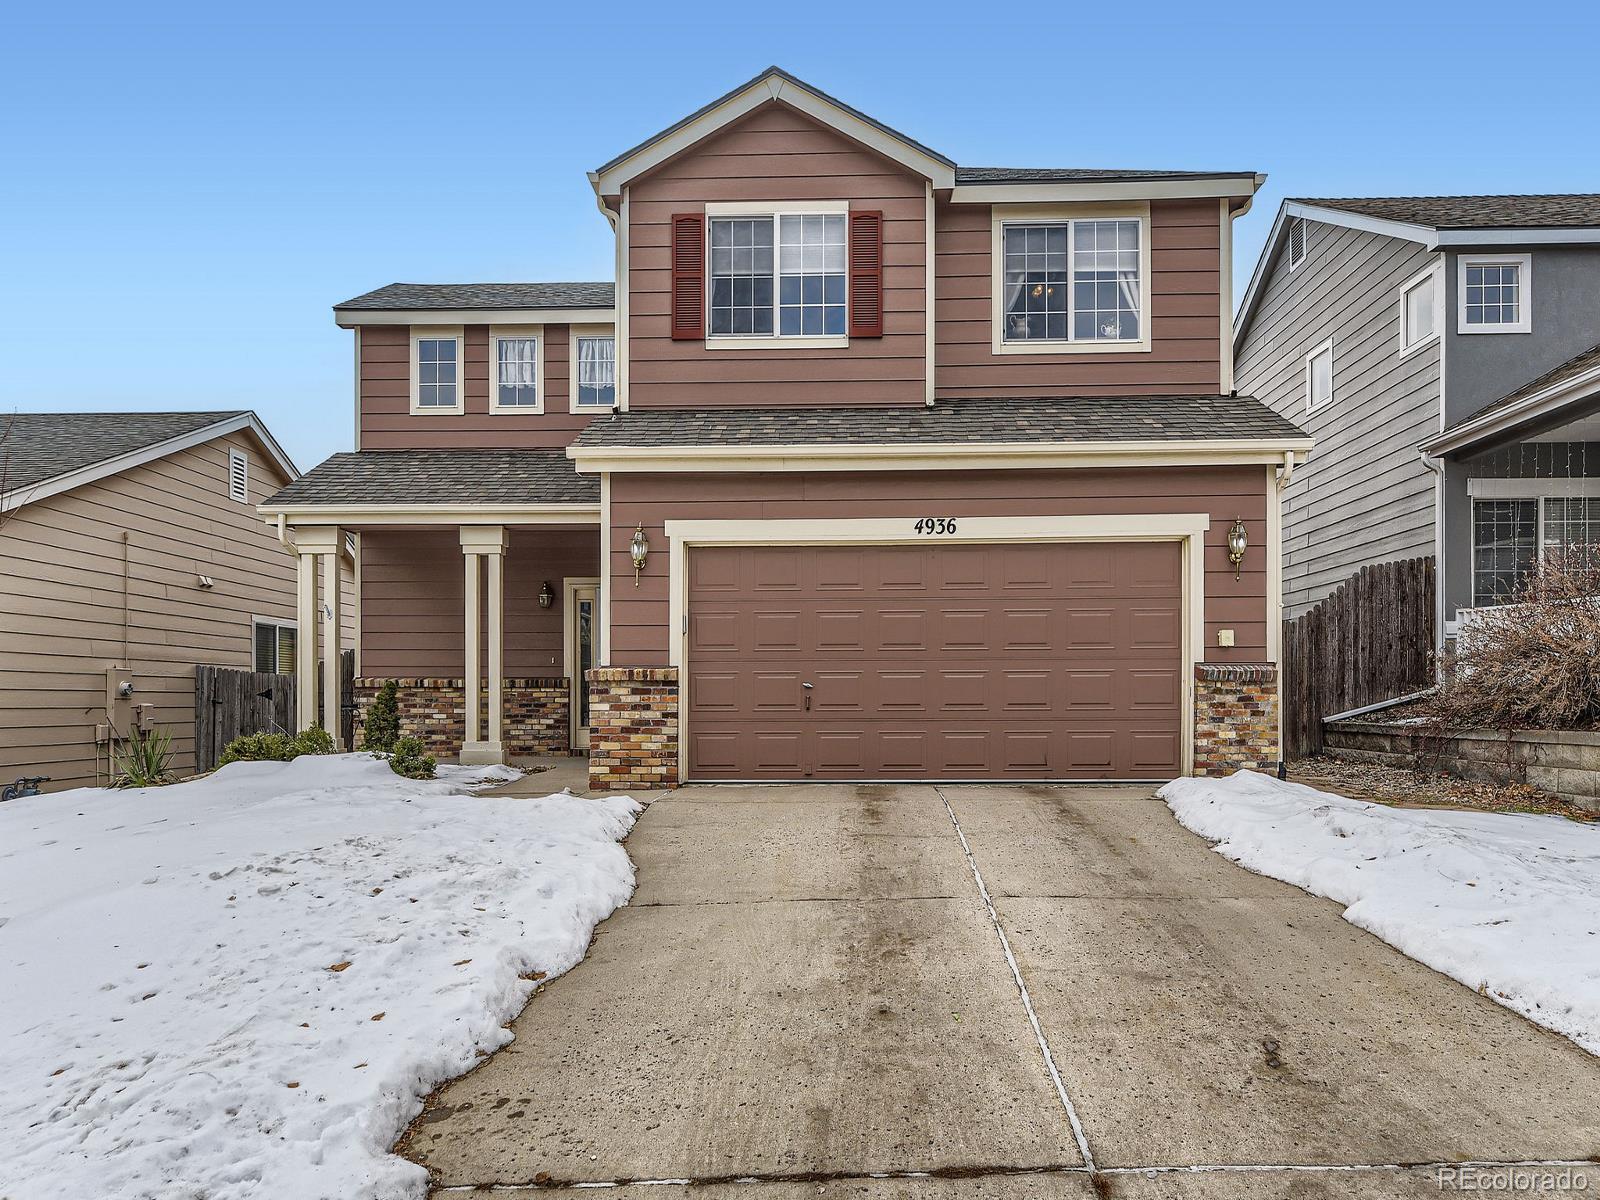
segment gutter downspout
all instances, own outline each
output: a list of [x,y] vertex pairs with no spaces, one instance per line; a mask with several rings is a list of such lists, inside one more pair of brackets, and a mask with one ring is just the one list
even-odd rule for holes
[[1282,545],[1283,531],[1282,510],[1283,496],[1293,476],[1295,465],[1294,451],[1284,451],[1282,466],[1276,469],[1276,490],[1268,502],[1276,506],[1277,517],[1274,523],[1277,540],[1275,559],[1278,578],[1276,589],[1276,611],[1269,614],[1269,618],[1277,623],[1278,634],[1278,744],[1280,756],[1277,766],[1277,778],[1287,780],[1287,764],[1284,752],[1286,730],[1285,706],[1283,702],[1283,687],[1284,675],[1282,630],[1283,626],[1283,562]]
[[1434,636],[1435,671],[1436,681],[1440,676],[1445,635],[1446,585],[1444,550],[1445,497],[1445,477],[1444,460],[1430,455],[1419,448],[1419,455],[1424,467],[1434,474],[1434,559],[1435,563]]

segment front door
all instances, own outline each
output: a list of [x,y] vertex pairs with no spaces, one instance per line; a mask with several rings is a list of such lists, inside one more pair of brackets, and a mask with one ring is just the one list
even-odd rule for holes
[[589,691],[585,674],[594,665],[594,641],[597,610],[597,586],[593,581],[568,579],[566,583],[566,620],[565,641],[570,692],[571,743],[576,750],[588,750],[590,737]]

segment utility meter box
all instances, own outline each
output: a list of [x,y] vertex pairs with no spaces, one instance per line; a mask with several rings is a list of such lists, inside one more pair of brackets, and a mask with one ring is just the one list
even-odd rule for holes
[[106,718],[112,727],[112,737],[127,737],[132,732],[134,719],[134,699],[137,689],[136,680],[131,670],[125,666],[111,666],[105,671],[105,699],[104,706]]

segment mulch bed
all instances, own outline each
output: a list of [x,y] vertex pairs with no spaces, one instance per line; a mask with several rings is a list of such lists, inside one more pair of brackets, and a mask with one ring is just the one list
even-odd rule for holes
[[1400,807],[1447,808],[1481,811],[1558,814],[1580,822],[1594,822],[1600,817],[1549,794],[1521,784],[1503,785],[1476,783],[1434,771],[1352,762],[1321,755],[1289,763],[1290,780],[1349,797]]

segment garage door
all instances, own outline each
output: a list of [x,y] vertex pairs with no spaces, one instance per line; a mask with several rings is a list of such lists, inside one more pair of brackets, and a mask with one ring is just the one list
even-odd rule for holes
[[1142,543],[994,544],[822,547],[705,547],[689,549],[687,697],[688,772],[691,779],[1144,779],[1169,777],[1179,772],[1182,697],[1180,548],[1176,542]]

